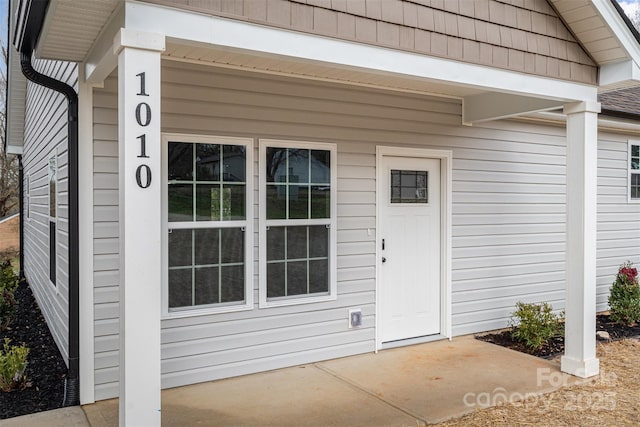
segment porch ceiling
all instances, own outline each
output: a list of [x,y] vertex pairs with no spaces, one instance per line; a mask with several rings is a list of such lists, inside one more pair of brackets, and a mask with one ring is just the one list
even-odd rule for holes
[[168,41],[163,56],[168,59],[191,62],[206,63],[213,65],[232,68],[236,68],[273,74],[287,75],[303,78],[332,81],[358,85],[427,94],[431,94],[459,98],[479,94],[485,92],[474,88],[451,85],[440,82],[430,82],[423,79],[395,75],[388,73],[373,73],[369,71],[336,67],[308,61],[298,61],[271,56],[258,56],[228,49],[213,49],[209,46],[201,46],[187,45]]

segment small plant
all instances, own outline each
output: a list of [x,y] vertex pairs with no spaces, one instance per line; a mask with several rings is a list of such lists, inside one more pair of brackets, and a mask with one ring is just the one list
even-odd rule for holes
[[26,374],[27,358],[29,352],[29,348],[22,346],[9,346],[10,340],[5,338],[4,343],[4,347],[0,354],[0,390],[4,392],[10,391],[15,389],[27,387],[28,385]]
[[552,311],[552,307],[547,303],[537,304],[518,302],[516,305],[516,311],[512,313],[511,325],[512,329],[512,338],[517,341],[522,342],[531,350],[536,350],[555,336],[562,335],[563,331],[563,326],[561,322],[562,316],[558,316]]
[[14,296],[15,291],[18,286],[19,280],[13,270],[9,258],[0,260],[0,330],[5,330],[15,316],[16,308],[16,302]]
[[608,300],[610,308],[610,318],[614,321],[626,325],[632,325],[640,320],[640,287],[638,281],[638,270],[634,268],[632,262],[627,261],[619,267],[614,284],[613,282]]

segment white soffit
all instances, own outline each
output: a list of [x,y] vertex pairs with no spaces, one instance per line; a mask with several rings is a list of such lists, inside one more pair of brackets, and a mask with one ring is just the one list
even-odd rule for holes
[[282,58],[250,54],[230,49],[217,49],[210,47],[187,45],[174,42],[168,42],[162,58],[180,61],[207,64],[228,68],[244,70],[276,75],[290,76],[315,80],[326,81],[416,93],[436,95],[459,98],[484,92],[472,88],[425,81],[417,78],[412,79],[383,73],[374,73],[354,69],[338,68],[328,65]]
[[37,51],[37,57],[64,60],[74,62],[82,62],[105,25],[115,11],[124,0],[51,0],[47,12]]
[[600,66],[599,79],[600,90],[604,91],[640,85],[640,45],[614,5],[608,0],[550,0],[563,19],[583,46]]

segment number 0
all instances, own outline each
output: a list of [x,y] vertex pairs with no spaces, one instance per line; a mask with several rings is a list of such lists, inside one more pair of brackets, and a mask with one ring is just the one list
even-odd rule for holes
[[[152,176],[151,171],[149,166],[145,164],[141,164],[136,170],[136,178],[137,184],[140,188],[147,189],[150,185],[152,180]],[[144,171],[144,183],[142,174],[143,175],[142,171]]]
[[[151,109],[148,103],[142,102],[137,105],[135,112],[136,120],[139,125],[143,127],[148,126],[151,121]],[[144,107],[144,122],[142,119],[142,111]]]

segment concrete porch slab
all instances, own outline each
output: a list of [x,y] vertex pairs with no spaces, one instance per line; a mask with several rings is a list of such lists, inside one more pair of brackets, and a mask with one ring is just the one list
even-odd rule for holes
[[375,355],[363,355],[317,363],[318,367],[355,386],[364,392],[369,393],[421,421],[431,424],[459,417],[474,410],[507,401],[518,401],[528,396],[543,394],[564,385],[574,384],[581,379],[559,372],[559,362],[546,360],[480,341],[470,336],[456,338],[452,341],[442,341],[382,351]]
[[[458,417],[474,410],[496,403],[551,391],[563,385],[577,383],[579,379],[560,373],[558,362],[548,361],[476,340],[472,337],[459,337],[451,341],[442,341],[381,351],[377,354],[367,354],[257,374],[165,390],[162,394],[162,426],[416,426]],[[83,407],[92,427],[114,427],[118,425],[117,399],[112,399]]]

